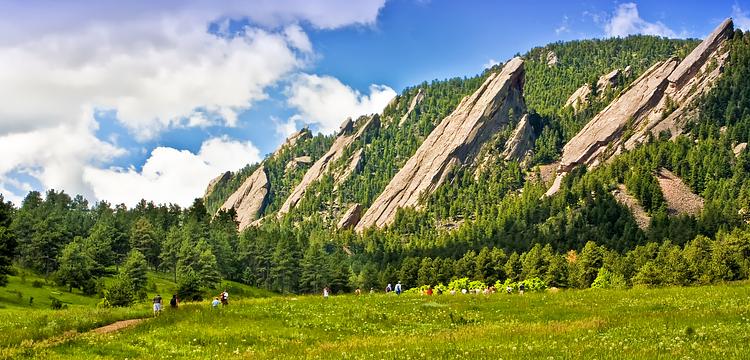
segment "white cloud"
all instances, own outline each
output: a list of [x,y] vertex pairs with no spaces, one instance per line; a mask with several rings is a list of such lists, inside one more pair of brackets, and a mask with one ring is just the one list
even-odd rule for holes
[[396,96],[396,92],[390,87],[383,85],[369,85],[369,95],[363,94],[342,83],[334,77],[305,74],[300,74],[293,80],[291,85],[287,90],[288,96],[288,104],[300,110],[295,119],[308,124],[316,124],[322,133],[332,133],[339,129],[340,124],[348,117],[356,118],[361,115],[381,112],[391,99]]
[[556,35],[560,35],[562,33],[568,33],[570,32],[569,23],[569,19],[567,15],[564,15],[563,18],[561,25],[555,29],[555,31]]
[[274,116],[270,117],[275,127],[275,131],[280,139],[285,139],[297,131],[297,124],[300,120],[300,115],[295,115],[284,121]]
[[734,4],[732,8],[732,16],[735,27],[739,28],[746,31],[750,30],[750,15],[748,15],[748,12],[742,10],[738,4]]
[[201,196],[210,180],[224,171],[235,170],[247,164],[261,161],[260,151],[249,142],[241,142],[222,137],[205,140],[197,154],[168,147],[157,147],[151,153],[140,172],[132,167],[126,170],[114,168],[104,169],[88,166],[84,170],[83,176],[86,182],[90,184],[96,197],[115,203],[124,203],[131,207],[143,198],[160,203],[175,203],[181,206],[189,206],[195,198]]
[[[0,155],[0,192],[11,198],[12,172],[23,172],[35,177],[45,189],[54,188],[90,196],[94,193],[108,196],[114,193],[91,187],[92,182],[83,180],[84,167],[90,175],[124,152],[116,145],[117,135],[111,135],[108,143],[95,136],[98,125],[92,115],[98,111],[108,111],[139,140],[152,139],[168,129],[186,127],[237,126],[238,113],[251,108],[256,101],[266,98],[266,89],[306,67],[314,48],[299,23],[323,30],[355,24],[368,26],[374,23],[385,0],[369,0],[355,3],[347,0],[314,1],[302,0],[210,1],[206,0],[126,1],[103,0],[94,2],[79,0],[61,2],[32,0],[27,2],[0,2]],[[254,25],[238,31],[230,28],[230,19],[241,20],[246,18]],[[208,33],[214,23],[225,36]],[[107,169],[100,172],[115,177]],[[236,168],[250,161],[245,158]],[[166,191],[158,196],[170,196]]]
[[491,58],[483,65],[483,69],[487,69],[499,64],[501,63],[496,60]]
[[615,13],[605,25],[604,27],[606,35],[612,37],[623,37],[632,34],[654,35],[672,38],[679,37],[685,37],[684,33],[679,35],[659,21],[655,22],[649,22],[641,18],[635,3],[625,3],[619,5]]

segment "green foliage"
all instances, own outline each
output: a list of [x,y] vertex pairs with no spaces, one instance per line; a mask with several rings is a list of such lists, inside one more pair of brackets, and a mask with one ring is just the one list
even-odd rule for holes
[[593,283],[592,282],[591,288],[602,289],[621,289],[627,287],[624,277],[620,274],[614,273],[610,271],[606,268],[602,267]]
[[120,276],[124,278],[128,279],[133,288],[132,289],[133,293],[139,298],[141,299],[145,298],[145,288],[147,284],[147,276],[148,266],[144,255],[138,250],[134,249],[129,254],[125,262],[120,269]]
[[537,277],[532,277],[534,278],[526,279],[520,283],[524,284],[525,291],[532,292],[540,292],[546,290],[548,286],[546,282],[541,279]]
[[13,204],[10,202],[6,202],[0,193],[0,287],[4,286],[8,283],[7,276],[12,270],[12,260],[15,252],[16,242],[11,233],[10,226],[11,226],[13,214],[15,210]]
[[111,283],[104,291],[103,301],[102,303],[104,307],[123,307],[131,305],[135,299],[134,285],[132,280],[128,277],[121,274],[114,279]]
[[92,274],[94,267],[94,261],[90,257],[85,250],[82,238],[77,237],[63,248],[58,260],[59,267],[54,275],[57,282],[62,285],[68,286],[71,293],[74,288],[81,289],[85,287],[91,287],[90,283],[94,281]]

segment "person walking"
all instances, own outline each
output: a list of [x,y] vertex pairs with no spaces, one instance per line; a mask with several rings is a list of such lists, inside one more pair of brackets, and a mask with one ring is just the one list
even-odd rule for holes
[[162,298],[158,293],[153,299],[153,306],[154,316],[157,316],[160,312],[162,309]]
[[394,290],[398,296],[399,295],[402,293],[402,286],[400,282],[400,280],[396,285]]
[[227,290],[226,289],[221,293],[220,298],[222,306],[224,306],[228,305],[228,299],[229,295]]
[[392,291],[392,287],[390,283],[388,284],[387,285],[385,289],[385,293],[387,294]]
[[525,286],[523,282],[522,281],[519,285],[519,294],[522,295],[524,294]]
[[212,308],[218,308],[218,307],[220,303],[220,301],[218,297],[215,297],[211,304],[212,306]]
[[170,307],[173,309],[177,309],[179,304],[179,301],[176,294],[173,294],[173,295],[170,301]]
[[328,287],[324,287],[323,291],[323,295],[324,299],[327,299],[329,296],[329,291]]

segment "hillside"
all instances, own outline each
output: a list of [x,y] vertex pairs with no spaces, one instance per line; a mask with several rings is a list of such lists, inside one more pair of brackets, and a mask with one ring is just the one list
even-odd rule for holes
[[750,218],[750,163],[746,149],[750,134],[750,37],[726,20],[703,41],[669,39],[647,36],[567,42],[538,47],[472,77],[426,82],[406,89],[379,113],[344,120],[335,135],[321,135],[304,128],[262,161],[231,173],[220,174],[207,186],[206,195],[187,208],[142,202],[132,209],[103,203],[89,205],[85,199],[50,190],[45,196],[32,191],[17,210],[10,204],[0,223],[16,251],[4,259],[68,286],[91,292],[98,278],[114,277],[112,288],[139,290],[130,279],[147,269],[172,277],[182,291],[213,288],[223,278],[283,293],[317,292],[327,285],[335,292],[381,287],[400,280],[408,287],[443,284],[465,277],[487,285],[536,279],[559,288],[589,288],[603,269],[616,274],[626,286],[690,285],[750,278],[748,222]]

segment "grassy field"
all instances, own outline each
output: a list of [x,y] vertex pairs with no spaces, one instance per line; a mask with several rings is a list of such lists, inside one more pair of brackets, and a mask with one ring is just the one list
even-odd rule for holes
[[[73,336],[65,341],[47,346],[28,342],[13,344],[4,341],[2,355],[6,357],[55,359],[62,358],[147,358],[254,358],[266,359],[302,357],[309,358],[510,358],[547,359],[582,358],[593,359],[638,358],[687,359],[750,358],[750,283],[706,287],[596,291],[592,290],[518,295],[397,296],[391,295],[336,296],[325,300],[317,296],[279,297],[235,301],[227,308],[211,309],[208,303],[190,304],[115,334],[101,335],[90,333]],[[65,319],[75,318],[70,309],[60,312]],[[140,310],[111,310],[110,315],[119,311],[148,312],[145,306]],[[0,331],[3,335],[16,331],[3,327]],[[80,316],[102,317],[101,313]]]

